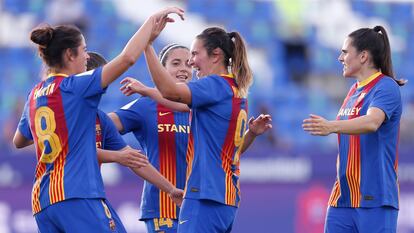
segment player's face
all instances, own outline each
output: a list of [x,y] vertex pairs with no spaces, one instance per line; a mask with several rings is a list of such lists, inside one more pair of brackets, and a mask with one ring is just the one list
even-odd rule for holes
[[211,74],[211,68],[213,64],[213,63],[212,59],[208,56],[207,50],[205,49],[203,41],[199,39],[195,39],[192,44],[191,49],[191,56],[189,62],[191,66],[196,72],[196,76],[200,78]]
[[346,77],[356,77],[357,73],[361,70],[362,63],[361,62],[361,57],[360,52],[358,52],[356,48],[352,45],[352,39],[348,37],[344,42],[342,48],[341,53],[338,59],[343,65],[343,76]]
[[168,55],[165,66],[167,70],[171,76],[176,78],[179,82],[186,82],[191,80],[192,73],[191,71],[191,67],[189,64],[190,53],[188,49],[181,48],[177,48],[168,52]]
[[82,37],[82,38],[80,46],[78,46],[77,51],[77,55],[74,59],[74,66],[76,70],[75,73],[81,73],[86,71],[87,60],[89,59],[89,54],[88,56],[85,40],[83,36]]

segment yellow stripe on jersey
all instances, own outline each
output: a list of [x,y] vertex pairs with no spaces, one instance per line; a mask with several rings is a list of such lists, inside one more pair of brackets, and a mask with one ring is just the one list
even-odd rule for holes
[[348,157],[348,161],[346,175],[350,191],[350,193],[351,207],[355,208],[360,207],[361,196],[360,189],[360,182],[361,178],[360,173],[361,173],[360,169],[361,165],[360,166],[359,136],[357,135],[350,135],[350,145]]
[[32,193],[32,210],[34,214],[39,212],[41,211],[41,207],[39,198],[40,194],[40,184],[44,175],[45,175],[46,167],[44,163],[38,163],[37,168],[36,166],[35,182],[33,186]]
[[[163,152],[164,154],[159,156],[160,160],[160,173],[169,181],[175,186],[176,186],[176,182],[175,167],[176,165],[173,161],[173,157],[175,153],[169,147],[165,147]],[[166,192],[159,190],[159,195],[160,217],[161,218],[177,218],[176,211],[176,206],[175,204]]]
[[66,152],[64,151],[61,156],[57,156],[59,157],[54,161],[54,168],[50,173],[49,195],[50,199],[50,203],[53,204],[64,200],[65,198],[64,194],[63,173],[65,160],[66,156]]

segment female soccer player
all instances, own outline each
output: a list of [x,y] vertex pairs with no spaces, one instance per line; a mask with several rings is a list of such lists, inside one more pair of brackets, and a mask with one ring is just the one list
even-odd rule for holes
[[34,29],[31,33],[31,40],[38,45],[40,55],[43,61],[48,67],[48,78],[35,86],[29,94],[21,120],[15,134],[14,141],[15,146],[19,148],[31,144],[33,139],[36,148],[38,162],[36,168],[34,185],[32,191],[32,209],[40,232],[122,232],[121,227],[117,227],[111,219],[112,214],[103,203],[105,197],[102,180],[97,164],[95,137],[95,123],[98,103],[106,87],[130,67],[137,60],[154,30],[159,30],[168,22],[174,21],[167,15],[174,13],[183,16],[183,11],[178,8],[168,8],[151,16],[131,39],[119,56],[114,59],[102,68],[86,72],[86,62],[88,57],[84,38],[78,29],[70,26],[44,27]]
[[355,77],[357,82],[352,86],[339,111],[336,120],[328,121],[320,116],[311,114],[310,118],[303,120],[303,129],[313,135],[324,136],[334,133],[338,134],[339,151],[337,161],[337,178],[330,197],[328,210],[325,225],[325,233],[369,233],[395,233],[397,225],[399,188],[397,175],[398,161],[398,147],[400,119],[402,112],[402,105],[399,87],[404,85],[405,81],[395,79],[393,74],[390,45],[386,31],[381,25],[373,28],[363,28],[350,33],[344,42],[341,53],[338,59],[343,65],[343,77]]
[[[132,131],[148,157],[151,164],[159,170],[161,174],[165,177],[179,189],[184,189],[186,171],[187,167],[186,162],[186,154],[189,131],[189,112],[183,112],[175,111],[163,105],[167,103],[166,101],[160,103],[148,97],[142,97],[128,104],[115,112],[109,114],[120,132],[124,134]],[[149,233],[162,231],[168,233],[176,232],[178,223],[178,218],[179,208],[172,202],[167,193],[160,190],[152,184],[145,180],[141,204],[141,213],[140,220],[145,222],[147,229]],[[166,45],[160,53],[160,61],[170,74],[174,82],[180,82],[184,83],[191,80],[191,68],[188,64],[188,60],[190,53],[187,47],[176,44]],[[131,78],[127,78],[121,82],[125,83],[122,89],[125,94],[132,94],[139,90],[139,82]],[[129,84],[129,89],[124,87]],[[147,94],[150,95],[147,91],[142,91]]]
[[[191,129],[187,157],[188,166],[185,198],[180,212],[178,232],[230,232],[240,200],[239,175],[239,156],[243,148],[244,136],[247,124],[247,99],[248,89],[252,82],[253,78],[247,59],[246,49],[243,41],[239,33],[235,32],[228,33],[220,28],[213,27],[205,30],[193,41],[189,64],[197,71],[196,75],[201,79],[185,84],[177,84],[169,77],[168,73],[158,62],[153,48],[149,45],[145,51],[147,62],[154,81],[158,89],[165,98],[190,105],[191,111]],[[253,132],[249,132],[246,138],[254,138]]]

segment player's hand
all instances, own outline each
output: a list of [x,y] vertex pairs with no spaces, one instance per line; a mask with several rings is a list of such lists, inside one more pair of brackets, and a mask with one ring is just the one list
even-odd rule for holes
[[118,154],[116,162],[124,166],[132,168],[139,168],[147,166],[149,163],[148,158],[143,154],[142,154],[140,150],[136,150],[132,148],[127,148],[121,151],[118,151]]
[[158,12],[151,16],[151,19],[154,20],[154,26],[153,26],[149,42],[151,44],[158,36],[165,27],[167,23],[174,22],[176,21],[174,19],[169,17],[169,14],[177,14],[183,21],[184,19],[184,10],[180,8],[176,7],[169,7],[167,8]]
[[272,119],[270,115],[266,114],[261,114],[256,118],[251,117],[248,122],[249,128],[249,132],[253,134],[254,136],[258,136],[262,134],[273,127],[271,123]]
[[141,94],[143,96],[148,96],[148,92],[149,88],[139,81],[133,78],[129,77],[126,77],[128,78],[124,78],[120,83],[123,85],[120,88],[120,90],[124,95],[129,96],[135,93]]
[[176,205],[180,207],[183,201],[184,191],[180,189],[176,188],[173,188],[169,193],[170,198],[173,200]]
[[326,136],[334,132],[332,127],[331,122],[320,116],[312,114],[310,114],[310,118],[304,119],[303,121],[302,128],[306,131],[312,135],[319,136]]

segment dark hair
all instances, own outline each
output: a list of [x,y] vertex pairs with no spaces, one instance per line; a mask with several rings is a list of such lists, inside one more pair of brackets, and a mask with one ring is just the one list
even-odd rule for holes
[[180,48],[189,50],[189,48],[178,44],[173,43],[166,46],[160,51],[159,55],[159,59],[161,63],[164,67],[166,66],[166,62],[171,51],[175,50]]
[[380,69],[382,73],[392,78],[401,86],[405,85],[405,80],[399,80],[395,79],[393,71],[390,45],[387,33],[384,27],[380,26],[376,26],[373,28],[362,28],[357,30],[347,35],[352,39],[351,44],[356,48],[359,53],[365,50],[369,52],[372,57],[372,61],[376,69]]
[[224,29],[216,27],[212,27],[206,29],[200,34],[195,38],[202,40],[209,56],[211,55],[214,49],[219,48],[223,51],[224,55],[224,65],[227,67],[231,66],[231,70],[235,77],[236,82],[238,86],[240,92],[240,96],[247,97],[248,90],[253,80],[253,76],[247,59],[247,55],[245,43],[241,36],[238,32],[233,32],[227,33]]
[[88,71],[94,69],[95,69],[106,64],[107,64],[107,60],[100,54],[96,52],[88,51],[89,58],[87,61],[87,69]]
[[63,55],[66,49],[70,49],[77,56],[77,47],[81,45],[82,35],[80,31],[77,27],[70,25],[65,25],[53,27],[46,25],[33,29],[30,35],[31,41],[38,45],[38,50],[40,56],[47,66],[52,67],[56,67],[60,68],[64,67],[63,60]]

